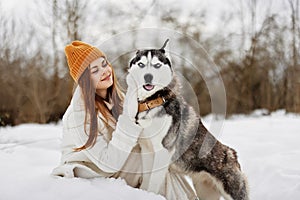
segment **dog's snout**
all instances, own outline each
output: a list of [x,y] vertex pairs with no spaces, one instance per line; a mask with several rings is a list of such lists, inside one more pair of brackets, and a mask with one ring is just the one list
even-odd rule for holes
[[151,74],[145,74],[144,77],[145,82],[147,83],[151,83],[153,79],[153,75]]

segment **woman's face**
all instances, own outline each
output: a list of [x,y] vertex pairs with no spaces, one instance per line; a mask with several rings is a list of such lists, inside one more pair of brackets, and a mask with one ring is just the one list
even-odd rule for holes
[[100,92],[104,90],[106,91],[113,83],[113,77],[112,70],[106,59],[102,57],[99,58],[90,63],[90,68],[91,78],[94,86],[97,92]]

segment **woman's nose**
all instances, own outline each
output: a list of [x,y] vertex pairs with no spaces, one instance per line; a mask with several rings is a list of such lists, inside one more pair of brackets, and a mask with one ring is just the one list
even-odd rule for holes
[[101,69],[102,75],[106,73],[107,71],[107,69],[103,68]]
[[108,73],[108,69],[104,69],[102,73],[102,76],[105,75],[109,74]]

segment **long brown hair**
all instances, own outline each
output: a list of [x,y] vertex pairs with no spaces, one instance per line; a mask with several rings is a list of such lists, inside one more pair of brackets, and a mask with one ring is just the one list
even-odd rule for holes
[[123,94],[122,96],[121,88],[118,83],[113,68],[110,63],[108,63],[112,70],[113,82],[112,86],[107,89],[107,95],[108,99],[111,99],[113,106],[111,112],[104,103],[105,99],[96,94],[96,90],[93,85],[90,72],[89,67],[87,67],[79,79],[78,84],[82,91],[84,101],[85,113],[84,130],[86,134],[86,129],[87,119],[90,118],[90,131],[89,129],[88,139],[84,145],[80,147],[73,149],[76,151],[80,151],[90,147],[94,146],[96,142],[98,134],[98,123],[97,116],[99,111],[103,115],[106,121],[105,124],[107,125],[108,121],[113,121],[111,122],[116,123],[116,119],[118,119],[118,117],[122,112]]

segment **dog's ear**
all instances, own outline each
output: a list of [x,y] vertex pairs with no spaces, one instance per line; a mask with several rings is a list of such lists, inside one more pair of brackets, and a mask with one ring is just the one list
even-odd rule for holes
[[134,62],[135,63],[136,62],[138,54],[140,54],[140,50],[137,50],[136,53],[136,55],[131,58],[128,65],[129,65],[127,69],[130,69]]
[[169,39],[168,39],[164,42],[163,46],[159,49],[162,53],[165,53],[165,50],[167,46],[168,48],[167,44],[168,46]]
[[127,70],[130,69],[133,63],[133,59],[131,59],[128,65]]
[[129,63],[128,69],[130,69],[132,65],[136,62],[136,56],[132,58]]
[[161,51],[170,61],[171,63],[171,58],[169,52],[169,43],[168,45],[169,39],[167,39],[164,43],[164,45],[158,50]]

